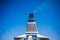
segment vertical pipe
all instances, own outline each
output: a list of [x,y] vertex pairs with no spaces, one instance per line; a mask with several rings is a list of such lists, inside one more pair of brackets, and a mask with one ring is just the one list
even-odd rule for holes
[[32,36],[28,36],[28,40],[33,40]]

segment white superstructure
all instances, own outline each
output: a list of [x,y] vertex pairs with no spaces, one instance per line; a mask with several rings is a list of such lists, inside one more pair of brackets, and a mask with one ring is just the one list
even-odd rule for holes
[[29,15],[29,19],[27,25],[25,34],[23,34],[19,36],[14,37],[14,40],[49,40],[49,37],[44,36],[39,34],[37,28],[36,23],[34,19],[33,13],[30,13]]

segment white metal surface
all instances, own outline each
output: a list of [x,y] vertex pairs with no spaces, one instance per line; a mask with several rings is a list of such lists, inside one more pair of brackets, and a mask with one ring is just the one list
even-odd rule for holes
[[50,38],[42,35],[38,34],[37,34],[37,38]]
[[28,40],[33,40],[32,36],[28,36]]
[[24,35],[17,36],[14,38],[26,38],[26,34],[22,34]]

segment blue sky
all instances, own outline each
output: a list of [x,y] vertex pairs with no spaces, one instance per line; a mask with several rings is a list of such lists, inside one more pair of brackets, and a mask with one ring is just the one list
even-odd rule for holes
[[0,40],[14,40],[14,36],[20,35],[24,33],[25,33],[26,27],[28,20],[29,13],[34,13],[35,20],[37,25],[38,30],[40,34],[50,37],[51,40],[60,40],[59,36],[60,38],[60,30],[59,32],[60,28],[60,24],[59,26],[60,22],[59,23],[60,19],[60,11],[59,13],[60,5],[60,1],[58,0],[0,0],[0,5],[1,3],[0,8],[1,9],[0,16],[0,24],[1,22],[0,29]]

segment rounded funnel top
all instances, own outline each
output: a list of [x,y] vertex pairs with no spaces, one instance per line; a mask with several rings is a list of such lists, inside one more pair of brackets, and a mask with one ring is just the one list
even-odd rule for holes
[[29,18],[33,18],[33,13],[30,13],[29,16]]
[[34,17],[33,13],[31,13],[29,14],[29,18],[28,22],[34,22],[35,20],[34,21]]

